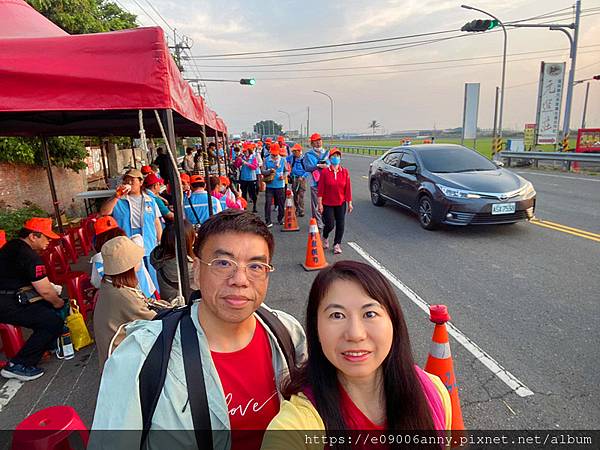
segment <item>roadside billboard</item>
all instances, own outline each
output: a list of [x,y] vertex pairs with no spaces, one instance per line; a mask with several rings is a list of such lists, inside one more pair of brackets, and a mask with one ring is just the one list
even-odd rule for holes
[[576,152],[600,152],[600,128],[589,128],[583,129],[583,128],[578,130],[577,142],[576,147]]
[[536,144],[556,144],[558,141],[558,136],[565,70],[566,63],[551,63],[541,62],[536,119],[538,127],[536,138]]
[[477,127],[478,107],[479,101],[480,83],[465,83],[464,105],[463,116],[462,139],[477,139]]
[[525,124],[524,133],[524,146],[526,151],[530,151],[534,146],[535,136],[535,132],[536,124]]

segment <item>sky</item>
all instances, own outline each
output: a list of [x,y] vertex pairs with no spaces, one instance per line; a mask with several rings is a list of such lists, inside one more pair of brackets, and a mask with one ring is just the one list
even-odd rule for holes
[[[481,83],[478,127],[492,128],[495,92],[501,81],[503,32],[468,33],[456,31],[423,37],[305,51],[314,52],[388,46],[371,50],[273,58],[273,53],[240,57],[205,58],[209,55],[268,51],[382,39],[439,31],[458,30],[468,21],[486,18],[483,14],[461,8],[461,1],[443,0],[302,0],[227,0],[114,0],[137,17],[141,26],[162,26],[166,34],[190,37],[191,49],[185,53],[195,58],[184,61],[186,78],[227,79],[256,78],[256,86],[245,86],[228,82],[205,82],[207,102],[226,122],[231,133],[249,132],[257,121],[271,119],[283,125],[284,129],[299,130],[301,125],[306,126],[308,107],[310,111],[310,131],[328,134],[331,128],[330,99],[312,91],[319,90],[331,95],[334,103],[334,133],[370,133],[369,124],[374,120],[381,124],[380,132],[426,129],[442,129],[461,126],[465,82]],[[569,63],[569,42],[565,34],[545,28],[516,29],[508,29],[508,36],[503,128],[523,130],[525,123],[535,122],[540,61]],[[558,14],[522,23],[573,23],[573,0],[506,0],[463,0],[471,6],[488,11],[506,23],[552,13]],[[583,0],[575,81],[600,75],[600,0]],[[600,127],[600,81],[591,81],[587,114],[587,127]],[[574,86],[571,129],[581,125],[586,83]],[[448,40],[424,43],[418,41],[454,37]],[[313,62],[320,59],[342,58],[334,61]],[[411,42],[418,45],[398,47]]]

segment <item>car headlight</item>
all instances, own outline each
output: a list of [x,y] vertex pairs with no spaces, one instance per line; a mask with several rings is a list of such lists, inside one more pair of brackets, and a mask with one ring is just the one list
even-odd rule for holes
[[480,195],[472,192],[454,188],[439,184],[435,184],[442,192],[446,197],[452,198],[473,199],[477,199],[482,197]]
[[536,192],[531,182],[527,181],[526,182],[525,186],[521,189],[520,194],[523,196],[535,195],[537,193]]

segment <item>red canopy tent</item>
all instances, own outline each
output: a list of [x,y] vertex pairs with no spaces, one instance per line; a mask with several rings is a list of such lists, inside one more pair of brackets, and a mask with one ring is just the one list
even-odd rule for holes
[[[154,111],[158,111],[171,149],[175,151],[175,133],[184,136],[222,135],[225,140],[227,129],[224,122],[207,107],[202,97],[195,96],[190,86],[183,78],[170,54],[161,28],[153,27],[85,35],[69,35],[37,12],[22,0],[0,0],[0,136],[41,136],[48,166],[49,158],[44,137],[69,135],[92,136],[139,136],[138,111],[143,110],[143,126],[149,136],[162,136]],[[179,264],[184,288],[189,287],[183,229],[179,177],[175,177],[175,210],[178,232]],[[54,187],[51,172],[47,167],[52,191]],[[59,210],[56,195],[53,191],[55,210]]]

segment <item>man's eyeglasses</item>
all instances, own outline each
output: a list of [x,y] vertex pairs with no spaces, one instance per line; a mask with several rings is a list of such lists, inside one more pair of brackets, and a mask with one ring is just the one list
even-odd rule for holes
[[272,265],[261,262],[252,262],[246,265],[242,265],[233,260],[225,258],[216,258],[208,262],[198,260],[203,264],[207,265],[214,274],[222,278],[227,279],[234,276],[238,269],[243,268],[245,269],[248,279],[255,281],[262,281],[266,279],[269,273],[273,272],[275,269]]

